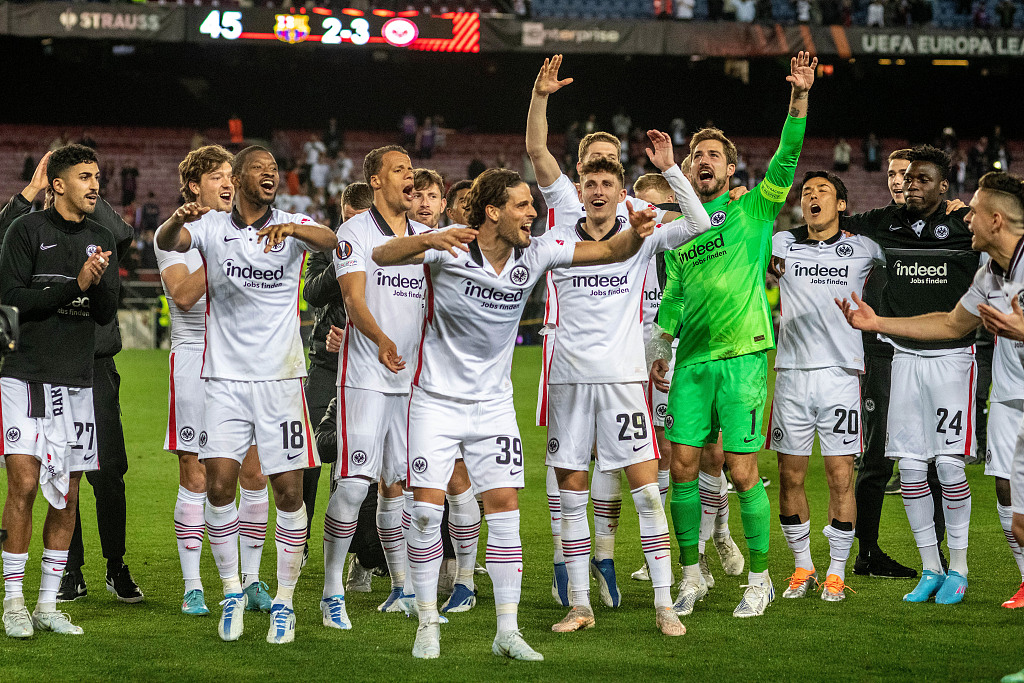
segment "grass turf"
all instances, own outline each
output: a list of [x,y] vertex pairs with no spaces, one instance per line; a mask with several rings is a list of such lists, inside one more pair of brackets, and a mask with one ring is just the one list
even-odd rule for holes
[[[226,679],[494,680],[647,679],[795,680],[990,681],[1024,666],[1022,614],[999,607],[1017,588],[1019,577],[996,518],[993,483],[978,466],[968,468],[973,494],[970,589],[963,605],[910,605],[900,600],[915,582],[860,578],[847,571],[853,593],[843,603],[826,603],[815,597],[776,601],[762,618],[739,620],[731,616],[746,576],[726,578],[713,556],[710,563],[718,584],[685,620],[688,634],[671,640],[655,632],[651,585],[629,580],[629,573],[642,563],[635,512],[626,490],[616,555],[623,605],[617,610],[603,608],[594,592],[597,628],[578,634],[553,634],[549,627],[566,613],[550,598],[551,543],[544,487],[545,432],[532,426],[540,348],[517,348],[513,370],[517,406],[527,457],[527,486],[521,495],[525,571],[519,622],[529,643],[545,655],[546,661],[536,664],[513,662],[490,654],[494,625],[492,592],[488,577],[478,577],[480,603],[472,612],[455,615],[442,630],[442,659],[423,663],[410,656],[416,621],[373,611],[387,593],[386,580],[375,579],[373,593],[347,596],[354,630],[342,632],[322,627],[318,604],[324,575],[320,537],[328,487],[324,470],[308,563],[296,590],[297,636],[295,644],[275,648],[264,641],[269,615],[246,613],[246,631],[238,643],[220,643],[216,633],[220,585],[209,551],[204,549],[202,569],[211,616],[196,618],[179,614],[182,586],[171,517],[178,483],[175,459],[161,450],[166,409],[167,364],[165,351],[124,351],[117,358],[123,380],[121,397],[130,467],[128,475],[128,562],[147,599],[138,605],[119,604],[105,591],[92,488],[83,483],[81,501],[86,547],[88,596],[64,607],[86,633],[78,637],[42,633],[24,643],[0,637],[0,681],[26,681],[70,677],[80,680],[125,679],[219,681]],[[890,554],[913,567],[919,561],[899,498],[887,497],[879,542]],[[807,480],[812,519],[811,550],[820,570],[828,564],[828,544],[820,532],[826,521],[827,490],[820,458],[812,457]],[[773,453],[760,454],[761,472],[774,480],[768,491],[773,507],[770,567],[779,597],[793,562],[777,523],[777,468]],[[44,503],[39,495],[25,589],[30,607],[38,585]],[[271,531],[264,552],[262,577],[273,587],[276,557]],[[731,530],[743,549],[737,502],[732,496]],[[0,501],[6,492],[6,476],[0,473]]]

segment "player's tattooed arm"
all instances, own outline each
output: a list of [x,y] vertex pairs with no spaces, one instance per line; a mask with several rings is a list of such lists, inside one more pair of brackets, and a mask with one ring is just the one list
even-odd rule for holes
[[640,249],[645,239],[652,234],[655,226],[654,213],[651,209],[634,212],[631,201],[627,200],[630,228],[619,232],[609,240],[577,242],[574,249],[572,266],[597,265],[624,261],[635,255]]
[[367,306],[365,298],[366,272],[352,272],[343,275],[338,278],[345,304],[348,321],[361,333],[378,346],[378,359],[380,363],[396,374],[405,367],[405,363],[397,351],[397,346],[381,329]]
[[808,94],[813,84],[818,61],[816,57],[812,58],[809,52],[800,51],[797,56],[791,59],[791,73],[786,79],[792,86],[789,115],[794,118],[802,118],[807,116]]
[[210,207],[205,207],[195,202],[189,202],[180,207],[161,225],[156,234],[156,243],[159,248],[165,251],[187,252],[191,247],[191,236],[188,229],[184,227],[186,223],[194,222],[210,211]]
[[868,332],[875,332],[891,336],[928,341],[960,339],[977,328],[982,319],[970,313],[959,303],[951,312],[934,312],[918,316],[899,318],[877,316],[872,308],[861,300],[856,292],[851,292],[852,301],[835,299],[836,304],[840,307],[849,324],[856,329]]
[[266,245],[263,252],[269,253],[275,246],[291,236],[303,242],[314,251],[325,252],[335,249],[338,245],[337,235],[327,227],[314,223],[282,223],[284,224],[268,225],[258,232],[257,243],[261,242],[265,237]]
[[425,252],[432,249],[447,252],[454,257],[458,257],[458,251],[469,252],[468,244],[477,238],[478,231],[472,228],[461,227],[424,233],[419,235],[394,238],[375,248],[372,253],[373,261],[381,266],[396,266],[423,263]]
[[573,82],[572,78],[559,80],[558,71],[562,61],[562,55],[557,55],[545,60],[534,85],[528,116],[526,135],[526,148],[533,164],[538,184],[545,188],[553,184],[562,175],[557,161],[547,147],[548,125],[546,111],[548,96]]
[[1011,297],[1012,313],[1006,314],[987,304],[982,304],[978,307],[982,322],[987,330],[995,335],[1017,341],[1024,341],[1024,316],[1017,297]]

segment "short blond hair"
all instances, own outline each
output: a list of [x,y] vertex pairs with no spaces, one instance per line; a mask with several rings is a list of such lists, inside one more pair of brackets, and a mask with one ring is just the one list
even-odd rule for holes
[[634,194],[639,195],[640,193],[652,190],[657,192],[664,196],[673,194],[671,187],[663,175],[655,173],[649,173],[639,177],[635,182],[633,186]]
[[617,149],[621,149],[621,143],[618,137],[606,132],[598,131],[584,136],[580,142],[578,150],[578,159],[582,162],[591,145],[597,142],[606,142],[614,145]]

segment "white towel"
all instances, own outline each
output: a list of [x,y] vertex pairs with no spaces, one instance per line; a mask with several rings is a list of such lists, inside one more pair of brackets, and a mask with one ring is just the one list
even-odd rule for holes
[[[37,425],[36,457],[41,461],[39,485],[44,497],[54,509],[65,509],[70,483],[70,474],[68,470],[68,461],[72,445],[78,442],[72,416],[69,408],[70,402],[69,392],[80,390],[56,385],[45,384],[44,389],[46,398],[45,417],[36,419]],[[56,411],[54,400],[58,398]]]

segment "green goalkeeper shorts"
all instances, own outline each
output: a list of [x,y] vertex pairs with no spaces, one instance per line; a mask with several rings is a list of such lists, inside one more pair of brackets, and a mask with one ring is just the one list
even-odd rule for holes
[[738,453],[758,452],[765,441],[761,433],[764,408],[767,394],[767,352],[761,351],[735,357],[675,367],[672,377],[665,423],[667,437],[671,442],[700,447],[712,439],[713,432],[719,427],[722,432],[724,451]]

